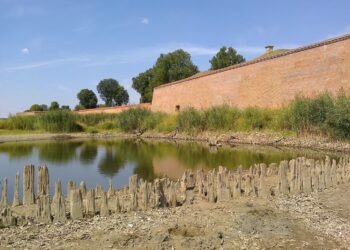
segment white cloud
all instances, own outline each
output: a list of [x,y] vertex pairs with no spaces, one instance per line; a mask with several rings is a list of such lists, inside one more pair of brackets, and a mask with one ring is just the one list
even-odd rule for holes
[[[94,67],[110,65],[133,64],[143,62],[154,62],[160,54],[168,53],[178,49],[182,49],[190,54],[194,57],[199,56],[214,56],[219,50],[219,48],[183,43],[169,43],[166,44],[150,47],[137,48],[124,51],[115,51],[104,54],[92,55],[88,55],[88,57],[78,57],[61,58],[44,61],[39,61],[21,65],[11,66],[0,68],[0,72],[7,72],[25,70],[42,68],[52,66],[70,64],[83,67]],[[264,45],[254,46],[235,46],[231,46],[236,49],[238,53],[243,54],[245,57],[250,58],[263,54],[265,51]],[[293,44],[286,44],[284,45],[275,45],[275,49],[282,48],[294,48],[300,46]]]
[[33,69],[38,68],[46,67],[54,65],[72,63],[76,63],[80,62],[81,63],[89,61],[89,59],[85,58],[62,58],[58,59],[55,59],[51,60],[34,62],[22,65],[12,66],[10,67],[0,68],[0,72],[5,72],[16,71]]
[[28,48],[22,48],[21,51],[21,53],[25,54],[29,54],[29,52],[30,52]]
[[151,22],[150,21],[148,18],[144,17],[141,22],[142,24],[147,25]]

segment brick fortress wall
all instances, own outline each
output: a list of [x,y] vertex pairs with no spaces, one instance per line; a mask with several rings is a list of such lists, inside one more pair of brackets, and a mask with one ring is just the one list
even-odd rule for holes
[[350,34],[342,37],[332,39],[296,49],[275,57],[253,61],[219,70],[200,76],[160,86],[155,89],[153,94],[152,111],[175,112],[177,108],[193,107],[199,109],[206,109],[212,106],[226,104],[240,108],[244,108],[249,106],[268,107],[272,108],[281,106],[294,98],[297,94],[301,94],[312,97],[321,92],[328,91],[334,94],[342,88],[350,95]]

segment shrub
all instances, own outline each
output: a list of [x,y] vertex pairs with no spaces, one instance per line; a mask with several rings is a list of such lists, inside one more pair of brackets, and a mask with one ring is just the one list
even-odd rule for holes
[[104,120],[100,122],[95,126],[98,128],[103,130],[107,130],[118,129],[118,125],[116,121],[106,120]]
[[167,115],[163,113],[157,112],[155,113],[150,113],[145,119],[142,124],[142,128],[146,130],[154,130],[157,126]]
[[0,125],[2,129],[17,130],[33,130],[37,129],[37,118],[34,116],[10,116],[10,117],[2,121],[2,122]]
[[92,134],[98,133],[98,130],[94,127],[87,127],[85,130],[85,132]]
[[250,107],[245,109],[242,113],[242,117],[244,121],[245,127],[246,128],[250,130],[260,130],[266,128],[271,121],[272,119],[271,115],[267,110],[259,108],[254,107]]
[[334,101],[334,105],[331,110],[328,114],[327,121],[327,125],[329,129],[331,134],[336,137],[345,138],[350,138],[350,99],[347,97],[343,91],[341,91],[335,99]]
[[127,132],[138,130],[143,130],[145,129],[144,124],[144,122],[151,113],[150,111],[142,108],[133,108],[122,112],[118,115],[117,119],[121,130]]
[[326,120],[330,113],[333,109],[334,103],[333,97],[328,93],[325,93],[320,95],[313,99],[298,96],[294,100],[289,106],[288,110],[290,114],[289,119],[291,128],[299,133],[305,131],[311,132],[320,131],[326,131]]
[[39,116],[39,123],[41,128],[46,131],[51,132],[75,132],[82,131],[82,127],[77,123],[76,117],[71,111],[65,110],[53,110]]
[[77,117],[78,121],[88,126],[94,126],[102,122],[107,121],[113,121],[117,116],[117,114],[87,114],[85,115],[77,115]]
[[210,108],[204,112],[204,114],[206,122],[206,128],[210,130],[216,131],[217,130],[229,130],[234,128],[234,125],[240,114],[240,112],[238,109],[230,107],[227,105],[223,105],[221,106],[217,106]]
[[203,113],[193,108],[187,108],[180,112],[178,116],[177,123],[178,121],[178,128],[182,131],[187,132],[192,134],[195,133],[205,130],[205,119]]
[[178,125],[177,120],[178,119],[177,115],[165,115],[162,120],[157,124],[156,129],[157,130],[160,132],[163,132],[168,133],[176,130]]

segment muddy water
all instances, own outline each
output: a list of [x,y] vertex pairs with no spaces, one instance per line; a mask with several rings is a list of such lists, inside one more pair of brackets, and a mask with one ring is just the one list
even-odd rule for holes
[[150,180],[158,177],[167,176],[174,179],[180,178],[185,169],[211,169],[221,165],[233,169],[240,165],[248,167],[256,163],[270,163],[302,156],[313,158],[323,158],[326,153],[307,150],[299,150],[287,148],[261,147],[241,145],[217,147],[210,147],[205,144],[162,141],[140,141],[130,140],[92,140],[70,141],[53,141],[10,143],[0,144],[0,178],[7,177],[9,182],[9,196],[12,197],[14,177],[17,171],[22,172],[23,166],[27,164],[42,165],[48,165],[51,180],[50,189],[52,194],[54,185],[53,180],[60,179],[63,184],[63,189],[65,193],[67,180],[72,180],[78,183],[83,180],[87,183],[88,188],[101,184],[106,190],[110,179],[115,187],[121,187],[127,185],[129,175],[136,174],[143,178]]

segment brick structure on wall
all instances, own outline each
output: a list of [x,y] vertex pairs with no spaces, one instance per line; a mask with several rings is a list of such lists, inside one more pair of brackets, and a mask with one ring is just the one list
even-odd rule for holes
[[291,100],[298,94],[312,97],[325,90],[335,94],[342,88],[350,95],[350,34],[342,36],[288,51],[281,54],[250,61],[218,70],[200,74],[197,76],[160,86],[154,89],[152,105],[152,111],[161,111],[171,113],[187,107],[193,107],[199,109],[206,109],[212,106],[224,104],[244,108],[250,106],[277,108]]

